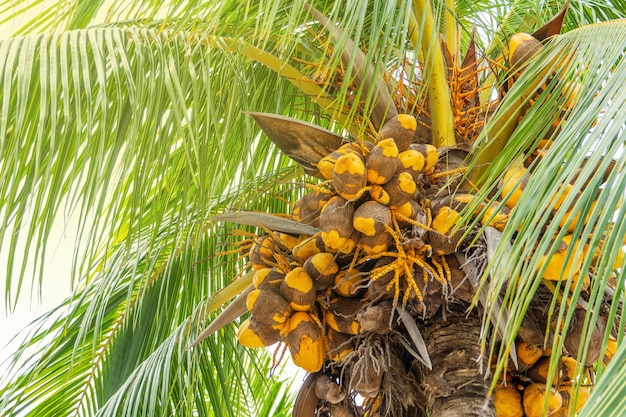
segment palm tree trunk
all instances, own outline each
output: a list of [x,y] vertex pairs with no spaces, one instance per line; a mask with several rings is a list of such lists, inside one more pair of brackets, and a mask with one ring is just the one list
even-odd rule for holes
[[486,417],[495,416],[495,411],[492,400],[486,400],[490,379],[485,377],[484,373],[488,366],[480,356],[480,338],[481,320],[475,309],[469,315],[466,311],[467,304],[453,303],[444,308],[424,326],[423,331],[432,363],[432,371],[422,366],[421,384],[429,412],[431,417],[476,416]]

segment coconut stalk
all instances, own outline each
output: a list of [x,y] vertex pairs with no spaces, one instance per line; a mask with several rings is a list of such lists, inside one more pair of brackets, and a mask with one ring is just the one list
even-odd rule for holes
[[440,45],[431,6],[429,1],[423,0],[414,0],[412,14],[417,25],[421,25],[422,29],[420,37],[421,41],[419,45],[415,43],[417,36],[413,35],[411,39],[416,50],[420,50],[424,58],[424,74],[428,95],[428,100],[431,119],[432,144],[437,147],[448,146],[454,146],[456,142],[454,132],[454,121],[446,70]]
[[[442,33],[444,42],[449,48],[457,44],[457,35],[458,37],[455,15],[455,8],[454,1],[450,0],[445,0],[445,9],[443,19],[443,28]],[[458,59],[458,56],[453,56],[453,59]],[[454,49],[453,53],[457,51]]]

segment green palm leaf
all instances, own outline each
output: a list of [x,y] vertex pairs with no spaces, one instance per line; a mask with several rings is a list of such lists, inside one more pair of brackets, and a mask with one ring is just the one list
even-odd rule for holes
[[[36,359],[20,355],[14,358],[0,394],[4,410],[15,415],[121,415],[189,415],[193,409],[206,415],[283,415],[290,397],[289,384],[276,379],[266,380],[269,364],[267,357],[258,358],[236,344],[232,327],[226,328],[219,338],[212,338],[200,346],[188,349],[204,318],[203,296],[223,286],[233,271],[216,258],[202,259],[220,250],[215,238],[223,235],[216,230],[212,238],[191,229],[183,245],[171,236],[159,242],[160,248],[149,250],[151,234],[143,236],[143,245],[128,254],[122,242],[101,260],[107,262],[85,287],[56,311],[33,324],[33,337],[23,342],[20,350]],[[273,406],[264,403],[265,391],[274,392],[277,401]],[[198,403],[193,398],[207,398]]]
[[[272,198],[277,193],[293,194],[293,186],[286,184],[284,192],[268,186],[291,172],[280,169],[288,162],[264,142],[257,146],[257,154],[249,152],[255,137],[250,124],[239,112],[243,103],[222,92],[208,98],[209,93],[232,85],[224,81],[226,67],[215,76],[208,65],[226,66],[234,57],[223,51],[207,51],[204,45],[186,43],[182,37],[169,38],[152,31],[113,28],[71,32],[51,39],[32,37],[23,39],[45,60],[8,59],[5,86],[14,81],[22,90],[5,90],[3,127],[7,140],[3,142],[4,231],[13,229],[16,243],[26,206],[34,206],[30,240],[41,239],[36,250],[43,251],[50,224],[63,200],[70,210],[80,210],[83,218],[94,212],[100,213],[89,225],[85,219],[81,232],[91,236],[82,250],[86,255],[77,284],[81,289],[53,321],[44,320],[37,326],[34,337],[21,346],[24,351],[34,351],[39,360],[24,364],[17,356],[12,369],[29,370],[30,376],[5,380],[2,405],[15,414],[52,415],[91,414],[97,411],[135,415],[190,414],[184,410],[201,410],[208,415],[273,414],[285,412],[288,394],[278,381],[271,381],[267,389],[276,394],[278,408],[268,406],[253,396],[266,391],[267,358],[257,364],[234,343],[232,330],[209,346],[186,350],[204,318],[203,298],[224,286],[238,272],[218,259],[202,260],[225,249],[228,242],[218,228],[207,237],[205,222],[208,215],[232,207],[284,211],[284,204]],[[273,168],[273,174],[258,178],[238,191],[232,178],[254,177]],[[182,55],[191,58],[190,73],[178,74]],[[224,118],[233,117],[228,132],[241,140],[228,140],[223,130]],[[38,114],[41,102],[55,110],[48,116]],[[282,88],[268,87],[267,91],[289,91],[289,85],[272,78]],[[21,274],[26,274],[26,262],[11,252],[10,261],[21,261]],[[227,66],[235,71],[230,82],[241,83],[238,66]],[[5,50],[12,51],[22,40],[4,42]],[[42,130],[34,131],[26,124],[33,119]],[[38,343],[49,338],[57,341],[43,348]],[[59,402],[57,397],[66,392],[75,393]],[[272,73],[258,66],[251,73]],[[186,381],[197,381],[196,389],[185,386]],[[84,177],[75,173],[95,169]],[[260,76],[271,85],[272,76]],[[208,399],[194,404],[193,397]],[[210,267],[211,281],[205,282]],[[201,161],[214,159],[210,166]]]
[[[508,305],[510,318],[506,335],[507,343],[512,343],[528,306],[538,290],[545,267],[537,254],[554,253],[564,236],[571,233],[572,242],[581,241],[579,245],[570,245],[564,265],[579,265],[576,269],[564,269],[559,288],[569,288],[577,273],[593,267],[595,271],[590,290],[591,298],[582,304],[587,308],[587,320],[595,320],[601,314],[604,292],[611,277],[618,283],[607,322],[612,322],[621,303],[624,268],[616,263],[626,235],[621,206],[625,186],[623,168],[624,162],[622,133],[626,122],[622,110],[624,99],[622,81],[625,76],[622,56],[625,44],[617,42],[602,46],[601,39],[622,39],[626,31],[625,22],[614,22],[582,28],[559,37],[528,67],[502,105],[502,115],[511,117],[507,106],[522,106],[534,93],[528,90],[541,88],[541,93],[504,144],[498,157],[486,170],[481,197],[502,198],[498,178],[510,162],[526,158],[536,149],[539,140],[550,134],[545,128],[560,121],[562,128],[551,137],[553,144],[542,159],[536,160],[522,198],[511,214],[503,235],[503,241],[515,237],[510,250],[497,252],[493,265],[505,266],[490,284],[490,294],[504,294],[503,304]],[[576,305],[563,296],[560,301],[553,301],[550,312],[561,326],[557,326],[557,335],[570,325]],[[566,110],[563,105],[570,81],[580,82],[580,93],[574,106]],[[591,338],[591,329],[585,325],[578,359],[584,358]],[[543,85],[535,80],[553,71],[555,75]],[[563,338],[556,336],[552,347],[558,351],[563,347]],[[572,298],[577,299],[583,282],[578,282]],[[498,122],[496,117],[491,131],[497,134]],[[613,330],[610,325],[606,330],[605,342]],[[546,63],[558,63],[550,70],[546,70]],[[555,207],[558,198],[564,199],[560,207]],[[571,189],[565,189],[562,184],[572,184]],[[504,345],[500,351],[501,356],[505,351]],[[573,213],[581,213],[577,219]]]

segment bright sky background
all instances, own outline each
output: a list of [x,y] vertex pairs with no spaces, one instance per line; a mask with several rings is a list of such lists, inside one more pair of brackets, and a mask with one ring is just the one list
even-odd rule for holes
[[[9,341],[23,328],[34,319],[57,305],[70,295],[70,273],[74,247],[74,237],[76,233],[76,219],[68,219],[58,218],[51,231],[46,262],[44,268],[45,272],[41,289],[35,278],[34,284],[28,276],[20,293],[20,298],[16,307],[12,312],[7,311],[7,307],[4,296],[4,290],[0,300],[0,374],[3,368],[3,363],[16,345],[6,346]],[[0,27],[0,39],[5,39],[30,18],[35,15],[46,6],[46,1],[42,4],[34,7],[29,14],[24,15],[20,20],[3,23]],[[4,288],[8,254],[7,245],[9,241],[5,240],[0,248],[0,282]],[[21,260],[18,254],[16,262]]]
[[[8,313],[4,295],[0,301],[0,363],[4,361],[15,346],[13,343],[7,349],[6,345],[19,330],[23,328],[34,319],[55,306],[70,295],[70,273],[73,254],[74,242],[73,236],[76,232],[76,222],[71,221],[64,225],[62,220],[55,223],[52,229],[49,242],[50,248],[44,268],[44,275],[41,289],[37,281],[33,282],[27,277],[20,293],[20,298],[14,311]],[[0,255],[0,275],[5,275],[7,260],[6,242],[4,241]]]

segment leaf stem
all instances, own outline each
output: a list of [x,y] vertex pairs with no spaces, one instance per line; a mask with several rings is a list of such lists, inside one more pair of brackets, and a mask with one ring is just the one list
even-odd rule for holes
[[[424,57],[424,76],[427,87],[429,107],[431,119],[432,142],[435,147],[454,146],[456,142],[454,134],[454,121],[446,70],[438,36],[431,7],[429,0],[413,0],[413,16],[421,16],[421,45],[413,44],[416,50],[420,48]],[[416,38],[412,34],[412,41]]]
[[495,122],[488,125],[486,135],[486,144],[480,148],[480,152],[474,166],[469,174],[469,180],[474,184],[479,186],[479,181],[482,181],[482,177],[490,163],[498,157],[517,125],[521,113],[522,105],[511,105],[504,109]]
[[444,10],[443,27],[442,33],[443,35],[443,39],[448,48],[452,53],[453,58],[456,62],[459,58],[457,55],[459,51],[457,37],[457,30],[455,14],[455,6],[453,0],[445,0]]

